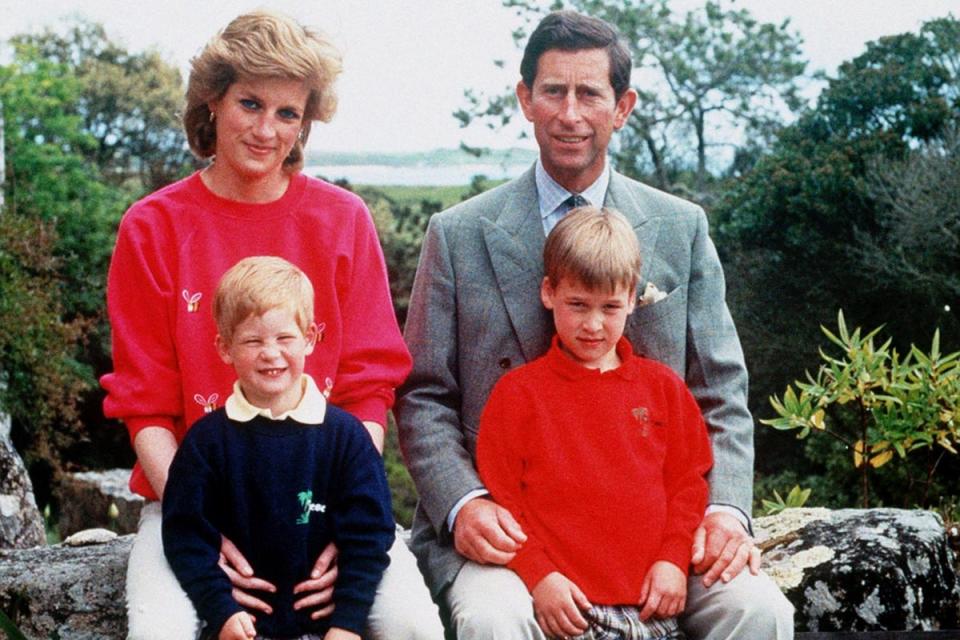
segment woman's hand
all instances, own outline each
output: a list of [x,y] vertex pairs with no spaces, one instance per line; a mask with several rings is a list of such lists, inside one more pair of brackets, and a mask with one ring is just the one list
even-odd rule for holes
[[308,594],[294,602],[294,609],[297,610],[314,607],[320,607],[310,615],[313,620],[328,616],[334,611],[333,590],[338,573],[336,561],[338,551],[335,545],[331,541],[319,556],[315,563],[309,579],[299,583],[294,588],[294,594]]
[[246,612],[238,612],[226,620],[218,635],[218,640],[253,640],[256,636],[256,631],[254,625],[255,618]]
[[272,608],[265,602],[247,593],[249,591],[265,591],[271,593],[276,592],[276,587],[272,584],[254,576],[252,568],[237,547],[225,536],[221,536],[221,548],[219,565],[226,574],[233,586],[232,595],[238,604],[249,609],[254,609],[262,611],[268,615],[272,613]]

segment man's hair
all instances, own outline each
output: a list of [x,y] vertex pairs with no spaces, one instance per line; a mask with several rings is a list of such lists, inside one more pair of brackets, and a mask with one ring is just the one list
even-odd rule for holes
[[544,260],[545,272],[551,286],[556,288],[562,279],[573,280],[592,290],[612,292],[623,286],[632,291],[636,289],[639,279],[641,264],[639,242],[630,224],[622,214],[612,209],[583,206],[571,211],[556,225],[547,238],[544,250]]
[[608,53],[610,65],[610,82],[617,100],[629,89],[632,62],[629,48],[615,27],[604,20],[567,10],[551,12],[537,25],[525,47],[520,69],[523,83],[532,90],[537,73],[539,61],[542,55],[550,50],[575,51],[589,49],[605,49]]
[[277,78],[303,81],[309,90],[300,135],[283,164],[286,171],[298,170],[303,164],[303,148],[308,138],[313,120],[329,121],[335,112],[337,101],[334,83],[342,68],[342,60],[339,52],[328,39],[319,32],[301,25],[289,17],[273,11],[259,10],[238,16],[221,32],[209,41],[199,55],[192,59],[183,118],[183,125],[190,147],[198,157],[205,159],[214,155],[216,147],[216,128],[210,117],[209,103],[222,97],[233,83],[240,79]]
[[222,277],[218,285],[213,303],[213,313],[219,335],[226,343],[230,342],[237,327],[249,317],[261,315],[272,309],[280,308],[290,311],[304,335],[314,320],[314,289],[309,279],[302,270],[282,258],[270,256],[255,256],[243,259],[228,270]]

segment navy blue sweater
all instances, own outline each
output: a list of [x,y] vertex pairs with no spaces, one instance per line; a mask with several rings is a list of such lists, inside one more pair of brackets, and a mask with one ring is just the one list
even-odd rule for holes
[[[253,567],[255,575],[276,585],[277,593],[254,593],[273,607],[273,615],[255,612],[258,634],[281,638],[310,633],[323,634],[331,626],[362,633],[379,582],[389,561],[387,552],[394,539],[394,524],[382,460],[361,423],[349,413],[329,405],[322,425],[304,425],[289,419],[275,422],[259,416],[248,422],[231,421],[222,408],[197,421],[183,440],[171,466],[163,501],[163,544],[169,564],[203,620],[217,632],[231,615],[243,610],[231,596],[232,585],[217,563],[223,534],[235,543]],[[338,577],[334,591],[335,612],[329,617],[313,622],[307,612],[293,610],[293,585],[307,579],[314,562],[330,540],[338,545]]]

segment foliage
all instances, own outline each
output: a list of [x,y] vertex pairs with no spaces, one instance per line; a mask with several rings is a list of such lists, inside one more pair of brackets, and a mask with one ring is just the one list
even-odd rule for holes
[[56,459],[56,451],[79,433],[81,427],[77,410],[77,399],[87,386],[89,379],[75,358],[77,344],[85,327],[82,321],[62,322],[57,285],[57,259],[52,256],[56,237],[49,224],[7,212],[0,215],[0,407],[18,423],[28,425],[31,444],[27,451],[34,457]]
[[403,461],[399,445],[396,426],[391,413],[388,418],[389,423],[384,448],[384,460],[387,477],[391,492],[392,506],[395,520],[404,527],[409,528],[412,523],[418,497],[413,481]]
[[877,206],[876,229],[874,233],[857,231],[854,255],[862,271],[864,287],[872,288],[875,283],[894,282],[906,287],[930,309],[943,308],[945,301],[960,300],[960,134],[955,127],[946,132],[943,139],[927,142],[909,150],[903,159],[877,158],[869,165],[865,176],[866,190]]
[[37,34],[22,34],[11,39],[17,50],[31,49],[43,60],[70,70],[78,86],[78,94],[75,100],[61,104],[65,111],[81,118],[81,130],[91,136],[93,144],[83,148],[83,156],[98,166],[104,178],[117,186],[135,180],[135,189],[148,192],[166,185],[184,175],[194,164],[177,116],[184,96],[179,69],[164,61],[157,51],[132,53],[110,40],[102,25],[76,18],[62,34],[49,29]]
[[774,515],[781,512],[787,508],[799,508],[805,505],[811,493],[811,489],[803,489],[798,485],[794,485],[788,493],[786,499],[781,496],[778,491],[773,490],[773,500],[761,500],[765,510],[764,515]]
[[[352,186],[345,179],[336,183],[353,191],[362,197],[370,210],[376,226],[384,254],[395,312],[402,328],[405,320],[423,236],[430,216],[442,209],[441,202],[425,197],[415,204],[401,204],[386,194],[388,190],[396,194],[396,188],[384,188],[368,186]],[[430,193],[420,189],[417,193]]]
[[1,219],[4,330],[0,334],[0,370],[7,387],[1,408],[13,415],[13,439],[26,458],[41,505],[51,479],[64,467],[89,458],[115,464],[122,454],[115,452],[124,434],[118,429],[101,429],[100,393],[94,381],[109,365],[109,344],[105,313],[105,281],[117,223],[128,203],[146,190],[183,173],[185,152],[175,113],[181,90],[179,73],[154,54],[129,54],[106,38],[101,26],[79,22],[64,36],[49,31],[12,37],[12,62],[0,68],[0,102],[4,109],[5,211]]
[[23,634],[13,621],[5,614],[3,610],[0,610],[0,629],[5,633],[8,640],[27,640]]
[[[504,4],[525,18],[525,25],[513,34],[519,46],[526,38],[531,27],[548,9],[571,8],[615,23],[629,44],[633,53],[635,86],[641,98],[623,133],[616,156],[620,170],[632,175],[650,174],[660,188],[671,188],[671,175],[686,166],[693,166],[696,192],[704,192],[711,161],[720,162],[731,139],[751,140],[747,145],[761,148],[788,112],[799,107],[798,82],[807,64],[801,58],[800,37],[790,29],[788,20],[780,25],[759,22],[745,9],[727,8],[723,2],[713,1],[679,16],[670,11],[668,0],[573,0],[550,3],[522,0],[504,0]],[[464,126],[478,119],[495,128],[508,123],[518,108],[511,91],[492,97],[466,91],[467,106],[454,114]]]
[[[940,352],[939,333],[935,333],[929,354],[912,345],[908,355],[901,359],[889,340],[878,346],[874,339],[881,329],[862,334],[859,328],[848,331],[842,312],[838,316],[838,331],[836,335],[821,327],[828,339],[841,350],[839,357],[821,351],[822,364],[814,377],[808,373],[806,382],[797,381],[786,389],[782,398],[773,397],[770,402],[779,417],[760,421],[779,430],[799,430],[797,437],[801,440],[816,430],[838,439],[850,453],[853,468],[860,470],[862,506],[870,506],[869,471],[922,449],[935,450],[939,454],[926,470],[926,477],[907,487],[907,499],[929,507],[931,483],[941,458],[947,454],[957,455],[956,447],[960,442],[960,352],[944,355]],[[910,489],[919,490],[918,495],[909,495]]]
[[[785,388],[797,371],[818,366],[819,325],[832,324],[832,310],[842,307],[852,324],[885,323],[901,353],[912,343],[924,342],[938,326],[945,345],[958,345],[960,327],[955,314],[945,310],[957,263],[949,258],[953,241],[934,224],[943,218],[948,229],[958,196],[951,182],[932,178],[922,183],[929,200],[905,200],[917,191],[902,181],[910,177],[899,162],[918,163],[923,155],[943,166],[942,141],[960,112],[960,64],[960,38],[950,38],[960,27],[960,22],[951,17],[926,22],[918,32],[888,36],[867,44],[865,52],[840,66],[813,108],[780,133],[768,152],[721,197],[711,212],[714,236],[727,274],[729,304],[737,324],[751,374],[751,409],[760,414],[769,396]],[[772,433],[758,432],[758,447],[769,454],[757,458],[763,472],[772,472],[773,463],[798,454],[791,442]],[[896,204],[877,189],[870,176],[884,167],[892,179],[887,186],[896,196]],[[935,286],[910,276],[908,267],[942,281]],[[932,212],[925,225],[911,223]],[[901,249],[908,264],[896,265]],[[934,199],[946,206],[930,210]],[[908,228],[912,236],[895,237]],[[928,261],[923,253],[936,246]]]
[[0,370],[7,388],[3,395],[3,407],[14,419],[14,438],[21,442],[28,464],[38,459],[48,460],[53,468],[58,468],[58,450],[82,436],[78,405],[82,392],[93,384],[90,367],[82,362],[80,350],[102,303],[103,280],[109,255],[118,194],[101,184],[98,172],[85,161],[82,153],[91,146],[91,139],[80,131],[78,118],[60,107],[76,98],[78,85],[63,67],[39,58],[33,48],[18,46],[13,63],[0,69],[0,101],[3,105],[5,174],[4,211],[0,220],[0,265],[3,296],[0,336]]

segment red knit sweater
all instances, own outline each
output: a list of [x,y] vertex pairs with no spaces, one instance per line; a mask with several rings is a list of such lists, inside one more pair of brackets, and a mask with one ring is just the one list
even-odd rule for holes
[[[154,425],[171,429],[179,442],[194,420],[226,401],[236,374],[218,357],[214,345],[216,330],[210,307],[221,274],[242,258],[254,255],[278,255],[303,269],[315,287],[315,320],[321,332],[317,347],[306,362],[306,372],[313,376],[322,390],[331,390],[330,401],[360,418],[385,424],[386,412],[393,403],[394,388],[402,382],[412,365],[392,308],[383,256],[369,212],[359,197],[345,190],[298,173],[292,177],[286,193],[274,202],[263,204],[242,203],[221,198],[207,189],[198,173],[154,193],[134,204],[122,218],[109,273],[107,299],[112,332],[114,371],[100,380],[107,393],[104,414],[124,420],[132,440],[143,427]],[[131,479],[132,490],[150,498],[156,497],[138,464]]]
[[687,572],[694,531],[704,515],[707,497],[705,476],[712,462],[706,430],[697,404],[681,380],[667,366],[635,356],[628,341],[622,338],[616,349],[623,362],[619,368],[604,373],[582,367],[560,351],[556,337],[547,355],[506,374],[496,385],[482,415],[477,452],[480,475],[493,498],[515,515],[529,538],[509,565],[531,591],[546,574],[557,570],[578,585],[593,604],[637,604],[644,576],[655,561],[667,560]]

